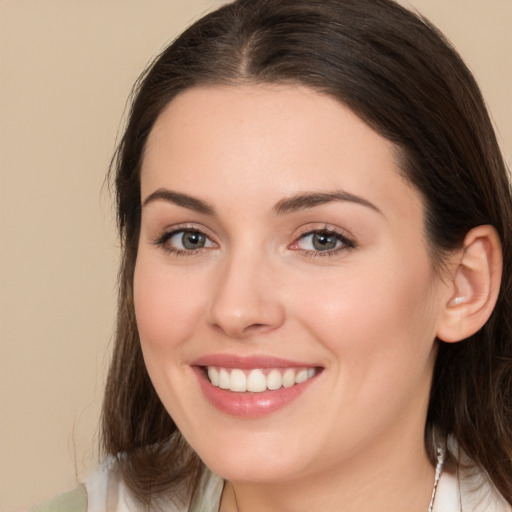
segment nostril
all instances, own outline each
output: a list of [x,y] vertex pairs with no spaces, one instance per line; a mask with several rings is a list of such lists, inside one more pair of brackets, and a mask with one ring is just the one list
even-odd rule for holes
[[250,325],[245,329],[253,329],[264,328],[265,326],[265,324],[260,323],[257,323]]
[[271,329],[275,328],[271,325],[268,325],[263,323],[256,323],[249,325],[243,329],[244,334],[250,334],[260,332],[273,330]]
[[270,324],[260,323],[253,323],[245,326],[241,325],[236,326],[231,324],[230,326],[225,323],[215,323],[211,325],[215,330],[236,338],[242,338],[258,334],[263,334],[264,332],[273,330],[276,327]]

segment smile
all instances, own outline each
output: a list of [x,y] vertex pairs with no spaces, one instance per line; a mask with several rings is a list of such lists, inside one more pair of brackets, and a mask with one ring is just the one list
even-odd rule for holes
[[313,377],[316,373],[316,368],[275,368],[253,369],[228,368],[208,366],[206,370],[210,383],[214,386],[222,389],[240,393],[246,392],[259,393],[278,390],[282,388],[288,388],[304,382]]
[[194,360],[190,366],[196,376],[204,397],[215,408],[223,413],[240,418],[255,419],[276,413],[294,402],[318,381],[325,368],[321,365],[264,355],[243,356],[232,354],[210,354]]

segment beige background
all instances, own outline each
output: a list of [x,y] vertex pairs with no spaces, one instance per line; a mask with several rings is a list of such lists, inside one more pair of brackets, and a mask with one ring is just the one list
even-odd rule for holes
[[[103,184],[130,87],[150,57],[200,13],[223,0],[0,0],[0,287],[0,512],[18,511],[72,486],[92,468],[97,454],[97,422],[113,327],[117,249],[109,191]],[[512,158],[512,0],[416,0],[408,2],[433,20],[457,46],[480,83],[491,110],[508,163]]]

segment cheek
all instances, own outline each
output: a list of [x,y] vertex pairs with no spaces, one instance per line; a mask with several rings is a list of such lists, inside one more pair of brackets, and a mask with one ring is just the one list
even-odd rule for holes
[[204,308],[203,302],[205,294],[199,276],[192,280],[182,273],[170,270],[142,254],[137,261],[134,277],[134,299],[137,324],[142,347],[146,357],[149,352],[161,353],[173,351],[183,342],[190,338],[199,316]]
[[136,318],[142,352],[147,370],[154,387],[166,409],[176,422],[185,423],[183,419],[190,416],[190,398],[196,391],[190,378],[189,357],[187,347],[197,325],[200,313],[204,308],[202,301],[205,290],[201,288],[199,279],[192,280],[178,271],[171,272],[168,267],[143,253],[139,253],[134,276],[134,301]]
[[[396,362],[401,361],[405,364],[410,360],[426,361],[435,338],[436,314],[436,302],[433,292],[433,278],[428,261],[423,257],[417,257],[417,265],[401,259],[399,255],[391,253],[387,257],[371,264],[362,260],[359,269],[356,265],[348,269],[341,269],[338,276],[324,280],[320,279],[300,283],[298,288],[308,290],[307,294],[302,293],[301,300],[294,303],[295,315],[336,357],[337,364],[362,367],[373,364],[383,367],[382,358],[393,358]],[[290,295],[298,296],[299,289]]]
[[[431,276],[427,266],[422,268],[382,265],[379,271],[351,272],[337,280],[343,285],[318,281],[310,282],[303,300],[295,303],[295,316],[309,332],[330,354],[326,375],[329,379],[332,399],[329,404],[329,417],[325,419],[325,427],[335,436],[347,436],[354,440],[354,446],[365,442],[379,429],[391,424],[398,418],[411,418],[420,416],[428,398],[434,359],[433,347],[435,336],[435,311],[431,297]],[[325,410],[320,413],[325,416]]]

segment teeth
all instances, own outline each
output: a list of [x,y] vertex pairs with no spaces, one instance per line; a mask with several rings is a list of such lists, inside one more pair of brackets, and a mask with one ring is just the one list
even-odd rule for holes
[[266,379],[267,381],[266,385],[269,390],[274,390],[278,389],[282,387],[282,377],[280,372],[276,368],[269,373]]
[[215,367],[208,367],[207,370],[208,377],[212,385],[217,387],[235,392],[262,392],[268,390],[276,390],[282,387],[288,388],[296,384],[299,384],[313,377],[316,373],[315,368],[289,368],[285,370],[273,369],[266,371],[259,369],[248,370],[219,368]]
[[292,369],[288,369],[284,372],[283,377],[283,386],[284,388],[288,388],[294,385],[295,383],[295,371]]
[[248,384],[247,379],[243,371],[239,369],[235,369],[231,371],[230,379],[230,383],[229,390],[237,392],[246,392]]
[[211,367],[209,368],[208,369],[208,376],[210,380],[211,383],[215,386],[219,386],[219,373],[215,368]]
[[296,383],[300,383],[306,381],[308,378],[308,370],[303,370],[299,372],[298,372],[295,378]]
[[[267,385],[266,378],[262,371],[258,369],[252,370],[249,374],[247,378],[247,390],[253,392],[262,392],[267,389]],[[232,373],[236,371],[235,369]]]
[[219,374],[219,387],[222,389],[229,389],[230,387],[230,375],[227,370],[223,369],[220,369]]

